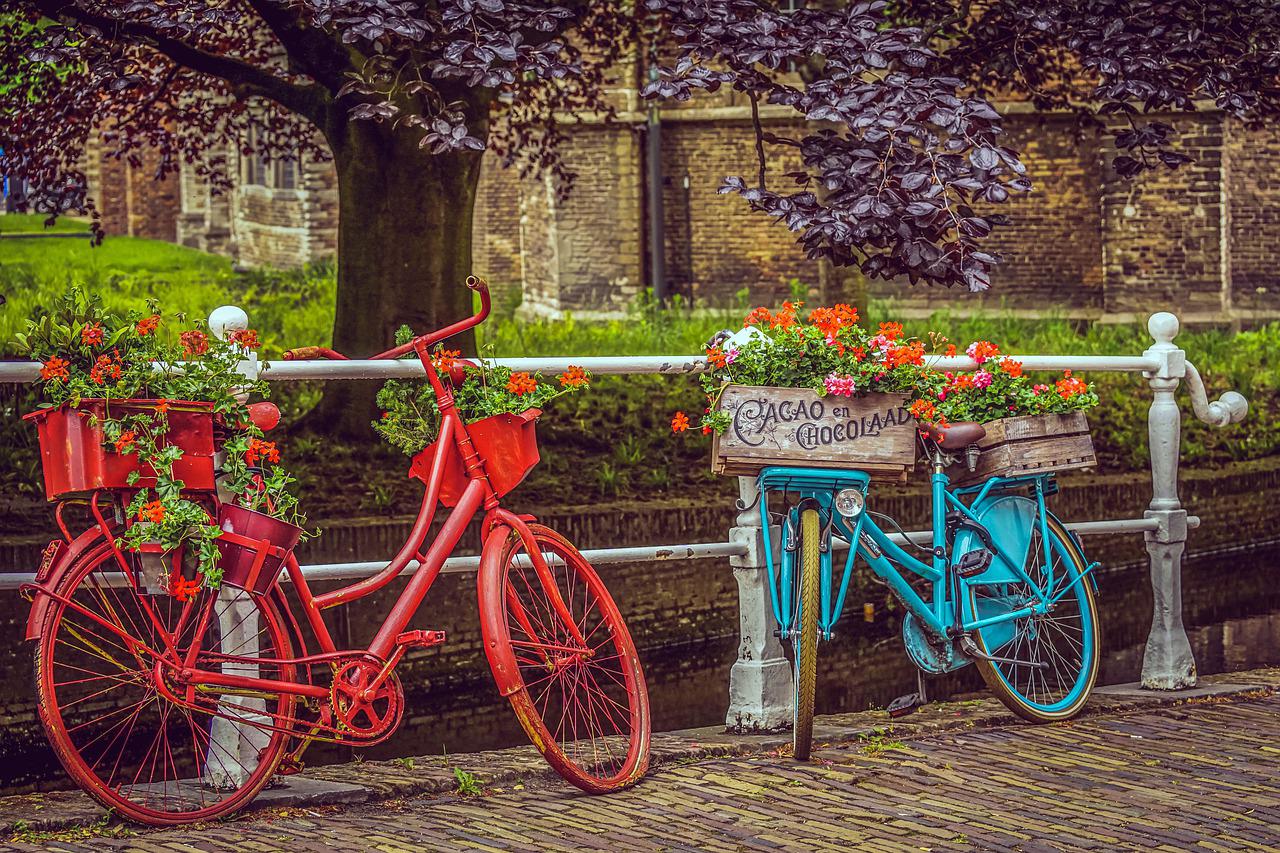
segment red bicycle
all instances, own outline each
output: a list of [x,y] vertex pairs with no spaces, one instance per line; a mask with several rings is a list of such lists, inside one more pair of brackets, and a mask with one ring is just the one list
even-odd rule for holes
[[[35,662],[40,716],[57,755],[79,786],[105,806],[142,823],[168,825],[222,818],[247,804],[276,773],[297,772],[303,751],[315,739],[370,746],[387,738],[402,720],[405,698],[395,668],[407,649],[443,643],[443,632],[406,629],[469,523],[483,509],[479,601],[484,647],[499,691],[508,698],[532,743],[564,778],[590,794],[620,790],[640,780],[649,765],[650,715],[643,673],[629,631],[599,575],[575,547],[558,533],[501,507],[499,499],[521,481],[538,459],[533,429],[538,410],[465,424],[455,409],[450,380],[433,369],[428,347],[481,323],[491,310],[487,287],[473,278],[482,306],[477,315],[373,358],[397,358],[412,352],[421,358],[441,415],[439,438],[414,463],[413,473],[427,484],[409,540],[381,572],[344,588],[314,595],[295,559],[264,541],[236,584],[201,590],[186,602],[164,593],[146,567],[148,560],[179,558],[123,552],[117,544],[129,492],[102,488],[86,496],[93,524],[73,537],[58,506],[57,517],[63,536],[47,549],[35,583],[24,590],[33,601],[26,637],[38,641]],[[322,617],[323,610],[367,596],[394,579],[415,559],[418,566],[367,648],[339,651]],[[283,558],[299,606],[292,609],[269,559]],[[439,504],[452,509],[434,540],[426,542]],[[200,497],[216,513],[216,490]],[[315,651],[307,648],[302,625],[314,636]]]

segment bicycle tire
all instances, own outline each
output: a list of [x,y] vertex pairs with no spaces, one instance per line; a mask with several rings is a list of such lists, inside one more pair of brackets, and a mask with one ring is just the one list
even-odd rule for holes
[[811,755],[816,684],[817,647],[820,599],[821,535],[819,513],[813,509],[805,509],[801,514],[800,534],[799,621],[798,632],[792,641],[795,650],[794,679],[793,753],[795,760],[808,761]]

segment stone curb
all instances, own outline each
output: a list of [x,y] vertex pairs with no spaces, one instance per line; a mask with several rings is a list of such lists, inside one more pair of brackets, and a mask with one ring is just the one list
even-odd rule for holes
[[[285,809],[357,804],[409,797],[455,794],[459,788],[458,772],[471,776],[483,789],[495,791],[527,784],[557,784],[560,780],[531,746],[475,753],[359,762],[311,768],[262,793],[242,814]],[[1022,723],[993,698],[929,704],[903,720],[893,721],[881,710],[821,716],[815,720],[815,743],[820,746],[884,740],[919,740],[963,729],[991,728]],[[1203,677],[1197,689],[1155,694],[1140,690],[1137,684],[1098,688],[1086,709],[1086,716],[1117,714],[1190,702],[1234,701],[1273,694],[1280,690],[1280,667]],[[24,832],[53,832],[99,828],[108,823],[105,811],[78,790],[0,797],[0,838]],[[721,726],[654,734],[652,745],[653,766],[689,763],[716,757],[782,754],[791,747],[788,733],[729,734]]]

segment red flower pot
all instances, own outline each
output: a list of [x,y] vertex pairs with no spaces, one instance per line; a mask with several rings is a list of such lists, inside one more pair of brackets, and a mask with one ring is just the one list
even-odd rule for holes
[[[500,497],[519,485],[539,460],[536,438],[535,424],[542,410],[530,409],[522,413],[498,415],[470,424],[466,428],[475,449],[483,461],[490,483]],[[469,482],[459,454],[451,451],[445,454],[439,500],[446,507],[456,506]],[[430,485],[431,469],[437,444],[433,443],[414,457],[410,469],[410,475]]]
[[[154,471],[141,465],[136,453],[118,453],[104,445],[100,421],[107,417],[155,411],[158,400],[127,399],[117,400],[83,399],[77,407],[65,406],[25,414],[24,420],[34,421],[37,426],[46,494],[50,501],[98,490],[131,490],[155,486]],[[214,491],[214,449],[212,403],[170,400],[168,411],[169,429],[164,442],[182,448],[184,456],[172,465],[174,478],[184,481],[186,490]],[[141,476],[134,485],[128,482],[129,475],[136,470]]]
[[223,532],[215,542],[220,554],[219,564],[223,572],[223,583],[258,594],[268,593],[277,580],[281,566],[301,537],[302,531],[299,527],[268,515],[232,504],[222,504],[219,513],[219,526]]

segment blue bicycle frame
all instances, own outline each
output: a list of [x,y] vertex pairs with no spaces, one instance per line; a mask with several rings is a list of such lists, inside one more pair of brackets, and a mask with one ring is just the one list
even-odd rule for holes
[[[931,479],[932,521],[932,555],[928,563],[916,558],[883,532],[864,508],[871,477],[863,471],[793,467],[769,467],[759,474],[760,506],[773,612],[783,638],[790,638],[798,625],[797,572],[798,508],[808,505],[818,508],[822,525],[819,632],[827,640],[843,608],[856,559],[860,556],[935,639],[947,640],[967,631],[982,630],[988,648],[998,647],[1013,637],[1016,620],[1044,612],[1092,573],[1094,563],[1069,583],[1054,574],[1045,497],[1057,491],[1052,474],[993,478],[980,485],[952,488],[946,473],[935,469]],[[776,570],[768,504],[771,492],[796,493],[799,499],[784,515]],[[982,548],[992,551],[991,563],[979,574],[965,579],[952,569],[966,553]],[[853,488],[863,493],[864,509],[850,519],[833,510],[836,492]],[[1043,547],[1041,583],[1035,583],[1025,570],[1036,528]],[[832,569],[832,540],[836,535],[851,544],[837,588]],[[968,589],[981,584],[997,594],[981,596],[978,612],[955,601],[966,602]],[[930,601],[925,601],[903,573],[907,570],[931,584]],[[1032,595],[1000,595],[1003,585],[1023,585]],[[947,519],[949,510],[962,521],[951,530],[954,537],[949,549]]]

